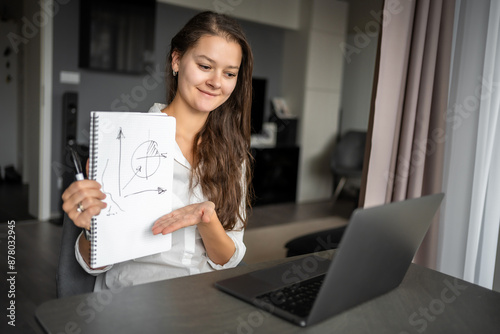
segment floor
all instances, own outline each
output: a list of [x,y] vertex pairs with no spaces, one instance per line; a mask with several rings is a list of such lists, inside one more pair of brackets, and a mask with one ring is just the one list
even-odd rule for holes
[[[48,300],[56,298],[55,274],[57,267],[58,256],[62,229],[59,224],[34,220],[28,213],[27,187],[0,184],[0,267],[2,267],[0,289],[0,309],[4,311],[0,312],[0,333],[42,333],[34,317],[34,313],[37,306]],[[314,229],[322,228],[331,224],[341,224],[342,220],[350,216],[355,206],[355,201],[351,196],[339,200],[335,205],[328,200],[301,204],[287,203],[254,207],[250,216],[247,231],[248,236],[257,236],[247,242],[252,245],[271,244],[260,236],[278,235],[282,238],[290,237],[294,234],[306,233]],[[8,326],[4,313],[8,306],[9,300],[15,300],[16,310],[16,328]],[[259,261],[259,253],[253,253],[252,261]],[[12,248],[15,241],[15,252],[8,253],[8,245]],[[16,284],[12,285],[6,279],[13,276]],[[14,291],[16,296],[4,298]],[[286,230],[288,234],[281,233],[279,229]],[[331,222],[331,217],[336,217],[336,221]],[[7,266],[14,265],[13,269]],[[8,255],[14,256],[8,259]],[[11,276],[10,272],[16,272]]]

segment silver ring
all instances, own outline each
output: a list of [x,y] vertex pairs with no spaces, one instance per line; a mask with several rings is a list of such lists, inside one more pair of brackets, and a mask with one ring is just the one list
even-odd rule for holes
[[79,202],[76,210],[80,213],[84,212],[85,210],[82,203],[83,202]]

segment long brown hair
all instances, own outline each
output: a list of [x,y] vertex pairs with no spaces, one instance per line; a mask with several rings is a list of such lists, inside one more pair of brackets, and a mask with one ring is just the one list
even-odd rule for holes
[[253,191],[251,185],[251,169],[252,158],[250,151],[252,83],[253,57],[251,49],[243,31],[237,21],[225,15],[207,11],[196,15],[172,38],[166,66],[168,89],[168,103],[172,102],[177,92],[177,77],[172,76],[172,54],[175,50],[182,57],[186,51],[195,46],[199,39],[203,36],[220,36],[240,44],[242,51],[242,59],[235,88],[228,100],[210,113],[205,124],[195,137],[193,151],[194,161],[191,179],[191,186],[199,183],[205,196],[211,201],[215,203],[216,212],[225,230],[232,230],[239,219],[246,228],[247,216],[245,212],[240,212],[240,205],[245,203],[245,209],[250,207]]

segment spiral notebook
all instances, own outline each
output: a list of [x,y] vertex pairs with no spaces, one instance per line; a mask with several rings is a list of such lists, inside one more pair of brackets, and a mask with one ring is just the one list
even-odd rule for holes
[[154,221],[172,210],[173,154],[175,146],[175,118],[159,113],[122,112],[92,111],[90,124],[89,179],[95,180],[101,184],[101,189],[106,195],[107,207],[101,211],[99,215],[93,217],[91,224],[91,267],[96,268],[169,250],[171,246],[171,235],[153,235],[152,228]]

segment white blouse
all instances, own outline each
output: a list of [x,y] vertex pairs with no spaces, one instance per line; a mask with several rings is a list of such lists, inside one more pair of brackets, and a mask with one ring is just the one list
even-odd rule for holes
[[[90,274],[97,276],[94,291],[117,288],[178,277],[234,267],[242,260],[246,250],[243,240],[243,224],[240,220],[233,230],[225,232],[233,240],[236,250],[230,260],[224,265],[215,264],[208,257],[199,232],[196,226],[185,227],[172,233],[172,248],[168,251],[151,255],[112,265],[100,270],[94,270],[88,267],[80,254],[77,239],[75,247],[75,255],[82,268]],[[173,210],[195,203],[207,201],[206,197],[202,194],[199,184],[190,192],[189,181],[192,168],[177,144],[174,159],[174,171],[172,205]],[[148,112],[159,112],[167,106],[163,104],[155,103]],[[240,208],[243,218],[246,214],[245,201],[243,199]]]

